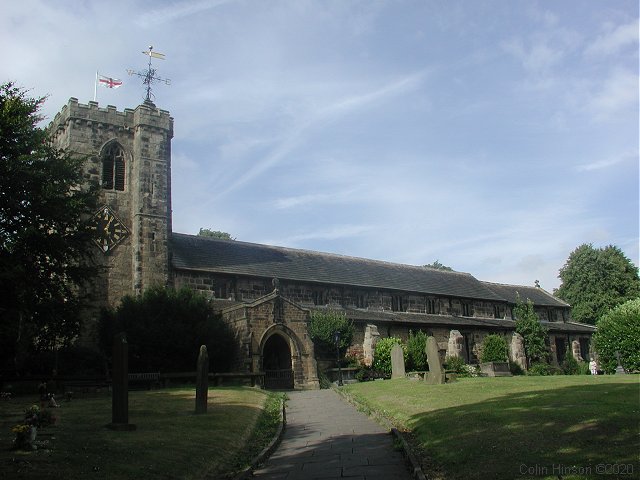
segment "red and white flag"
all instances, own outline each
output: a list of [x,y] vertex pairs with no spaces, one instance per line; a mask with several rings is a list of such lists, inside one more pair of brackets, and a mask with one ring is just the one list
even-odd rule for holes
[[98,78],[98,83],[102,86],[108,88],[118,88],[124,84],[121,80],[99,75]]

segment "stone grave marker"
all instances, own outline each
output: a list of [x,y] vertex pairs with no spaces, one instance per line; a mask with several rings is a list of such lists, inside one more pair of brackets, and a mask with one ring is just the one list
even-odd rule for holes
[[208,392],[208,384],[209,362],[208,354],[206,345],[201,345],[197,361],[196,395],[195,414],[203,414],[207,412]]
[[458,330],[451,330],[448,341],[447,350],[447,357],[463,357],[464,338]]
[[401,378],[405,377],[405,369],[403,349],[400,344],[394,344],[391,350],[391,361],[392,373],[391,378]]
[[432,336],[427,337],[425,350],[427,355],[427,359],[429,366],[429,371],[425,377],[426,384],[445,384],[445,374],[440,357],[439,352],[438,345],[435,338]]
[[114,430],[135,430],[136,426],[129,423],[128,418],[128,345],[125,332],[114,335],[113,354],[112,393],[112,423],[107,427]]

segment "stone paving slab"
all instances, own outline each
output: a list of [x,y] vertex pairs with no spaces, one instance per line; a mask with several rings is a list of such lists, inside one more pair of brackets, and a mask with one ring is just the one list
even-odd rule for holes
[[287,415],[287,425],[280,445],[263,466],[254,471],[254,477],[263,480],[303,480],[348,478],[354,480],[369,480],[388,479],[409,480],[411,476],[406,462],[402,454],[393,448],[393,438],[388,431],[346,402],[334,390],[289,391],[286,411]]

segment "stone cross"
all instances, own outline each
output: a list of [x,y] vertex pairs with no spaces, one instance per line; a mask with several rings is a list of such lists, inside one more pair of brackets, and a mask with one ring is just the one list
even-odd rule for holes
[[197,361],[196,384],[196,395],[195,414],[203,414],[207,412],[208,392],[208,383],[209,361],[207,349],[206,345],[201,345]]
[[394,344],[391,350],[391,361],[392,373],[391,378],[405,378],[405,371],[404,356],[402,346],[398,344]]
[[107,426],[114,430],[135,430],[135,425],[129,424],[128,417],[128,345],[125,332],[114,335],[113,354],[112,393],[112,423]]
[[626,374],[626,372],[624,368],[621,364],[620,356],[621,358],[621,356],[619,351],[616,351],[616,356],[618,365],[617,366],[615,370],[615,373],[616,375],[621,374]]
[[438,345],[435,338],[432,336],[427,337],[425,350],[427,355],[427,359],[429,366],[429,373],[424,377],[427,384],[445,384],[445,375],[439,353]]

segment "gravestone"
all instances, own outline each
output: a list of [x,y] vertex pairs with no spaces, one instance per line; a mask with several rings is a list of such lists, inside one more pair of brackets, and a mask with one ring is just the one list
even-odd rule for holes
[[624,368],[621,364],[620,356],[621,358],[621,356],[619,351],[616,351],[616,356],[618,364],[615,370],[615,373],[616,375],[621,374],[626,374],[626,372]]
[[526,370],[526,357],[524,347],[524,340],[522,336],[518,333],[514,332],[512,336],[510,350],[510,358],[512,362],[518,365],[522,370]]
[[391,350],[391,361],[392,373],[391,378],[405,378],[405,369],[403,349],[401,345],[395,343]]
[[129,423],[128,418],[128,345],[125,332],[114,335],[113,354],[112,393],[112,423],[107,425],[110,429],[117,430],[135,430],[136,426]]
[[584,360],[581,354],[580,342],[577,340],[573,340],[571,344],[572,351],[572,355],[576,361],[581,362],[585,361]]
[[463,357],[464,339],[463,335],[457,330],[451,330],[450,333],[447,346],[447,357]]
[[435,338],[432,336],[427,337],[425,350],[427,355],[427,359],[429,366],[429,371],[425,377],[426,384],[445,384],[445,375],[439,353],[438,345]]
[[368,324],[365,329],[364,339],[363,346],[363,354],[364,358],[363,361],[366,366],[371,367],[373,363],[375,348],[377,342],[380,336],[376,325]]
[[208,384],[209,362],[208,354],[206,345],[201,345],[197,361],[196,384],[196,397],[195,414],[203,414],[207,412],[208,392]]

